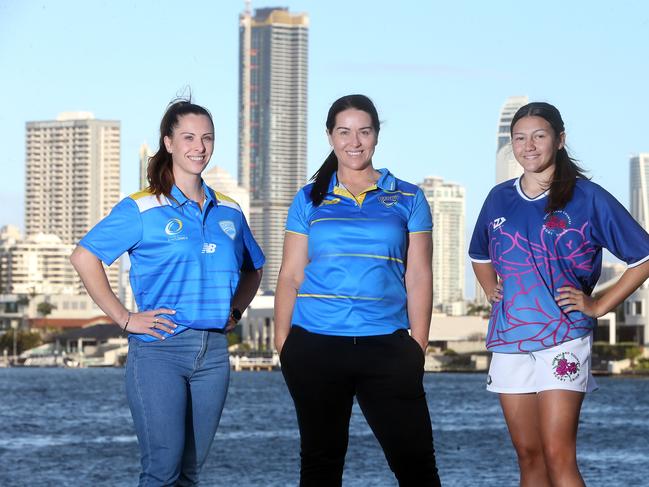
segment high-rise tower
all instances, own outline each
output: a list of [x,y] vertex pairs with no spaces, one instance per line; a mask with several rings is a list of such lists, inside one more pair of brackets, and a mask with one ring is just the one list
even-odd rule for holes
[[281,260],[285,221],[290,204],[294,196],[306,180],[307,138],[307,81],[308,17],[305,13],[293,14],[285,8],[270,8],[256,9],[253,16],[247,3],[246,11],[240,16],[240,95],[238,183],[250,191],[250,225],[266,256],[264,274],[260,289],[264,291],[274,291]]
[[507,99],[501,110],[498,122],[497,135],[496,174],[496,184],[515,178],[521,175],[523,171],[521,166],[517,162],[514,157],[511,146],[510,126],[512,118],[518,109],[528,103],[528,96],[514,96]]
[[630,213],[645,229],[649,231],[649,153],[641,153],[630,158],[629,184],[630,202]]
[[[84,112],[62,113],[55,121],[45,121],[27,122],[26,127],[25,226],[27,239],[39,233],[56,235],[63,244],[75,244],[102,218],[110,211],[120,198],[120,122],[96,120],[92,114]],[[111,283],[117,291],[118,266],[113,266],[108,273]]]
[[[629,174],[630,212],[645,230],[649,230],[649,153],[641,153],[631,157]],[[649,346],[649,280],[647,280],[625,300],[624,309],[624,320],[627,325],[634,325],[642,330],[642,342],[645,346]]]
[[430,206],[434,224],[433,231],[433,305],[436,310],[454,314],[463,310],[457,310],[458,304],[462,309],[464,298],[465,274],[465,189],[460,185],[445,181],[439,177],[428,176],[419,185],[422,189]]
[[63,113],[54,121],[28,122],[26,128],[25,228],[27,237],[39,233],[57,235],[64,244],[76,244],[94,224],[106,215],[119,200],[120,182],[120,122],[96,120],[90,113]]

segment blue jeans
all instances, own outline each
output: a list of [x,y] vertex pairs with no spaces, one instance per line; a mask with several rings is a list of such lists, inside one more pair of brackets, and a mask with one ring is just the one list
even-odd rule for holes
[[198,484],[198,475],[207,456],[219,423],[228,387],[230,370],[226,335],[213,331],[187,329],[180,334],[161,341],[143,342],[134,337],[130,337],[126,373],[126,391],[140,448],[142,470],[139,481],[139,486],[189,486]]

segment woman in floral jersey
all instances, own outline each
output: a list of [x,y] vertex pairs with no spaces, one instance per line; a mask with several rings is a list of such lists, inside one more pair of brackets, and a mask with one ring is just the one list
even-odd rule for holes
[[[537,102],[521,107],[512,119],[510,129],[514,156],[525,171],[521,177],[496,185],[488,195],[475,227],[469,251],[476,277],[493,306],[487,336],[487,347],[493,354],[486,388],[498,394],[518,459],[521,486],[584,486],[576,461],[576,441],[579,416],[584,394],[597,388],[590,369],[593,330],[599,317],[614,309],[649,277],[649,236],[617,200],[602,188],[588,180],[566,150],[564,125],[559,111],[550,104]],[[596,300],[591,294],[600,274],[603,247],[628,264],[627,269],[618,282]]]

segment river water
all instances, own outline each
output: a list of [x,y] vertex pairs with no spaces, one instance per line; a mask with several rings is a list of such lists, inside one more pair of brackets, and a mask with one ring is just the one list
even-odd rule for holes
[[[137,484],[139,454],[123,387],[123,369],[44,369],[17,368],[0,370],[0,486],[132,486]],[[299,440],[292,402],[279,372],[237,372],[232,374],[230,392],[216,439],[202,476],[202,486],[297,486],[299,463]],[[518,479],[517,465],[496,396],[484,391],[484,374],[426,374],[425,384],[434,430],[438,462],[443,486],[516,486]],[[649,486],[649,378],[599,378],[600,390],[586,397],[581,416],[578,453],[580,467],[588,486]],[[344,477],[344,486],[392,486],[396,484],[377,443],[355,405],[350,430],[350,442]]]

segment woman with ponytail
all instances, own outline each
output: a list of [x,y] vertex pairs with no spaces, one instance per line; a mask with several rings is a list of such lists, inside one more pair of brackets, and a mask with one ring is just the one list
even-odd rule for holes
[[[200,176],[211,158],[214,142],[214,127],[210,113],[205,108],[187,101],[178,101],[169,105],[161,121],[159,148],[148,164],[149,187],[125,198],[81,240],[71,259],[89,294],[97,304],[130,337],[126,371],[126,392],[141,452],[140,486],[198,485],[200,471],[210,449],[221,415],[228,387],[230,370],[226,333],[234,327],[255,294],[260,282],[264,256],[253,238],[240,207],[231,199],[207,186]],[[131,264],[130,281],[138,311],[129,311],[118,299],[110,286],[102,262],[110,266],[123,252],[128,252]]]
[[[518,459],[521,487],[584,486],[577,463],[576,442],[580,410],[585,394],[598,388],[591,374],[591,348],[597,318],[613,310],[649,277],[649,236],[620,203],[601,187],[585,178],[583,172],[566,150],[564,123],[558,110],[550,104],[537,102],[521,107],[513,117],[510,128],[514,156],[525,172],[520,178],[499,184],[488,195],[475,227],[469,250],[476,276],[492,305],[486,347],[493,352],[487,383],[488,390],[499,394],[501,405]],[[590,297],[600,275],[603,247],[627,263],[627,269],[618,282],[597,298]]]
[[341,486],[349,424],[354,396],[383,449],[389,465],[401,486],[440,486],[435,461],[431,424],[422,382],[424,361],[431,315],[432,289],[432,225],[430,209],[421,189],[396,178],[386,169],[373,169],[373,158],[380,128],[378,114],[371,100],[364,95],[348,95],[334,102],[327,115],[326,128],[332,151],[312,179],[296,196],[288,214],[283,257],[275,298],[275,345],[280,354],[283,374],[295,405],[301,437],[301,486]]

